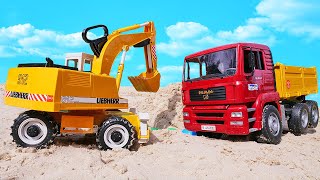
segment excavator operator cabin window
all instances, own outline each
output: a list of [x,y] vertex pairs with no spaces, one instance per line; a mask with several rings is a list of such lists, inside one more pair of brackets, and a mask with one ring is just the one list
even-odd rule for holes
[[78,66],[78,60],[76,59],[70,59],[68,60],[67,61],[67,66],[77,68]]
[[91,61],[87,60],[84,61],[83,70],[85,72],[91,72],[92,68]]

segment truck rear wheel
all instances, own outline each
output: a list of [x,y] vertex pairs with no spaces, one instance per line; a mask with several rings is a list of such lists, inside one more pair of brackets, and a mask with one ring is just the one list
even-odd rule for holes
[[296,103],[292,109],[291,117],[288,122],[288,125],[290,130],[294,135],[299,136],[304,133],[305,133],[308,127],[309,119],[309,114],[308,107],[306,104],[302,103]]
[[307,107],[308,105],[309,115],[309,127],[312,128],[316,128],[318,124],[319,118],[319,114],[318,105],[316,101],[308,100],[306,102]]
[[257,141],[260,142],[272,144],[278,144],[281,142],[282,130],[282,124],[280,120],[280,115],[276,107],[272,105],[267,105],[264,107],[262,119],[263,127],[261,131],[261,135],[258,137]]
[[96,138],[97,144],[99,149],[104,150],[112,149],[117,148],[123,148],[130,149],[136,139],[136,133],[134,128],[131,123],[123,118],[115,116],[110,116],[107,120],[103,122],[102,126],[99,129]]
[[12,132],[11,134],[13,138],[17,145],[23,147],[27,147],[44,148],[53,143],[53,140],[56,135],[57,131],[57,126],[54,122],[51,116],[43,112],[33,111],[26,111],[18,116],[14,121],[14,123],[12,127],[11,125]]

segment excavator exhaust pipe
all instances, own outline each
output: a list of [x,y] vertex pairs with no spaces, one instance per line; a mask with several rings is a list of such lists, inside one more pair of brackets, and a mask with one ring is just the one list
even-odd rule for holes
[[160,86],[160,73],[157,71],[150,73],[145,72],[141,73],[139,76],[129,76],[128,78],[136,90],[142,92],[157,92]]

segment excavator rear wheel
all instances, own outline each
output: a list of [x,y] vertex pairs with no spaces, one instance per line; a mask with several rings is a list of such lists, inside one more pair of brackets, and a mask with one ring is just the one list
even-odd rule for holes
[[14,120],[14,124],[11,127],[12,131],[11,135],[18,146],[23,147],[27,147],[44,148],[52,144],[55,137],[58,132],[58,127],[51,116],[44,112],[30,110],[25,112],[21,114]]
[[136,133],[134,128],[132,124],[124,118],[116,116],[111,116],[103,122],[102,126],[99,129],[97,133],[96,140],[99,149],[104,150],[112,149],[117,148],[123,148],[130,149],[136,140]]

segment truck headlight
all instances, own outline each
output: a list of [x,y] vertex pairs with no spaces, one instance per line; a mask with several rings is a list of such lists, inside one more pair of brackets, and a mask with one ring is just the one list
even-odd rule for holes
[[187,112],[183,112],[183,116],[185,117],[189,117],[189,113]]
[[232,112],[231,115],[231,117],[242,117],[242,112]]
[[238,126],[242,126],[243,125],[243,121],[230,121],[230,125]]

